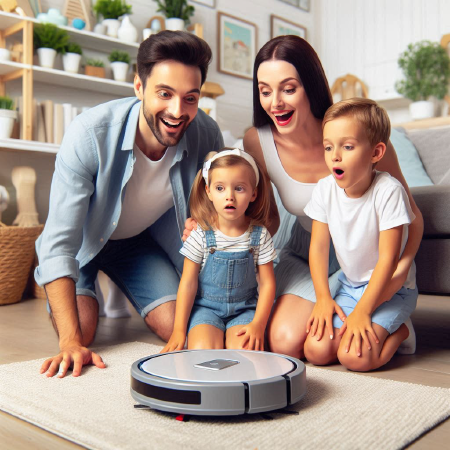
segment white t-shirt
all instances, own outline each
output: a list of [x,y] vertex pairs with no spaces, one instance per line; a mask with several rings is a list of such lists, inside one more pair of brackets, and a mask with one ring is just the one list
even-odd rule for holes
[[[407,194],[400,182],[385,172],[377,172],[371,186],[361,198],[349,198],[343,189],[338,186],[332,175],[320,180],[315,189],[311,199],[304,210],[307,215],[313,219],[328,224],[339,264],[350,283],[355,286],[367,284],[378,261],[379,235],[381,231],[391,229],[400,225],[404,225],[400,255],[405,247],[408,235],[408,225],[414,220],[415,216],[411,209]],[[415,289],[415,267],[413,263],[404,286],[411,289]]]
[[[206,242],[206,235],[204,230],[198,225],[195,231],[193,230],[180,251],[180,253],[192,261],[198,264],[203,268],[209,253]],[[214,230],[217,247],[214,247],[217,251],[232,252],[244,251],[250,249],[251,226],[245,233],[237,237],[231,237],[224,234],[219,230]],[[266,264],[276,259],[276,254],[271,236],[266,228],[262,227],[260,238],[260,245],[255,248],[254,257],[255,266]]]
[[118,224],[110,239],[114,240],[130,238],[137,235],[153,224],[157,220],[174,205],[173,194],[169,176],[169,171],[174,157],[176,153],[176,147],[169,147],[162,158],[157,161],[150,160],[135,144],[133,149],[136,160],[134,164],[133,172],[126,185],[125,196],[122,205],[122,210]]

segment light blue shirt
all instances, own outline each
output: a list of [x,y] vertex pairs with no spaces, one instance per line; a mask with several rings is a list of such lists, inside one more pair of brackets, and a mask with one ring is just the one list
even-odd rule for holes
[[[70,277],[76,282],[79,277],[79,270],[95,257],[107,242],[119,222],[126,183],[130,179],[136,159],[133,152],[141,102],[136,98],[126,98],[102,104],[83,113],[74,120],[65,134],[56,160],[50,195],[49,214],[42,234],[35,244],[40,264],[35,271],[35,277],[38,284],[43,285],[62,277]],[[169,173],[173,193],[176,216],[176,228],[172,214],[166,214],[156,222],[155,229],[166,230],[166,236],[160,239],[167,239],[167,230],[175,230],[169,238],[175,253],[179,250],[185,221],[188,216],[188,200],[192,184],[207,152],[223,148],[223,138],[217,123],[200,109],[179,143]],[[164,242],[163,249],[167,248],[168,242]],[[164,221],[173,223],[159,223]]]

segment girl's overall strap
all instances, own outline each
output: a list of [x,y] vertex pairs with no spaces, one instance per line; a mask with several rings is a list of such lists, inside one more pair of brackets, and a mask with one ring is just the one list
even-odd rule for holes
[[210,229],[206,229],[205,232],[206,242],[207,248],[216,247],[217,247],[214,231]]
[[253,226],[250,238],[250,247],[258,247],[260,244],[260,238],[262,230],[262,226]]

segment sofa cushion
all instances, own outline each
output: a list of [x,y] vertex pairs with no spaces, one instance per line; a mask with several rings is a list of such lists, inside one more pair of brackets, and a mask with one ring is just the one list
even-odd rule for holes
[[406,131],[408,136],[416,148],[419,154],[425,169],[434,184],[439,184],[450,168],[450,126],[443,126],[434,128],[411,130]]
[[397,155],[402,172],[409,187],[420,186],[426,186],[434,184],[425,170],[419,155],[414,145],[406,135],[403,128],[393,128],[391,132],[390,140],[393,145]]

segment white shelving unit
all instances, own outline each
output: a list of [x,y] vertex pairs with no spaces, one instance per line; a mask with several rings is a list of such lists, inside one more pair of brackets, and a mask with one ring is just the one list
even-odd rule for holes
[[[49,69],[33,65],[29,54],[27,64],[10,61],[0,61],[0,80],[3,84],[13,79],[23,77],[27,74],[27,97],[33,96],[33,84],[42,83],[62,87],[74,88],[80,91],[81,97],[84,91],[86,96],[93,92],[110,95],[112,97],[125,97],[134,95],[133,83],[115,81],[111,79],[94,77],[81,74],[75,74],[55,69]],[[136,59],[139,43],[125,43],[120,40],[88,31],[79,30],[72,27],[60,26],[69,33],[71,41],[78,43],[83,49],[87,49],[102,53],[109,53],[114,49],[127,51],[132,59]],[[23,25],[27,23],[34,25],[39,23],[36,19],[0,11],[0,32],[7,30],[8,35],[14,34],[23,39]],[[17,151],[23,150],[48,153],[56,153],[59,147],[58,145],[48,144],[26,140],[7,139],[0,141],[0,149],[6,149]],[[0,46],[5,45],[5,36],[0,36]],[[22,79],[23,87],[26,79]]]

